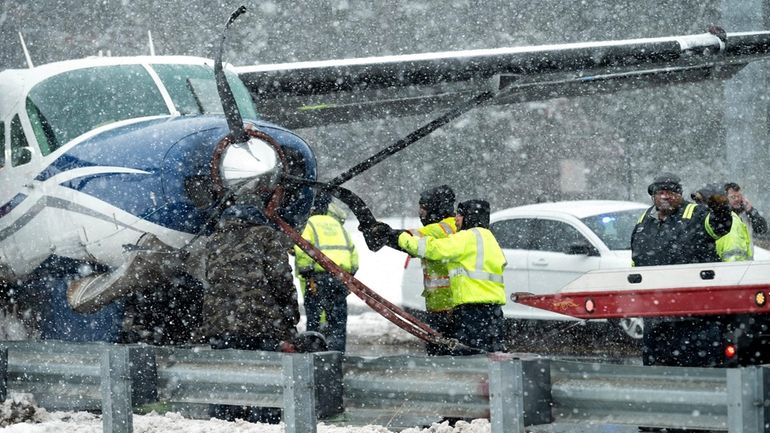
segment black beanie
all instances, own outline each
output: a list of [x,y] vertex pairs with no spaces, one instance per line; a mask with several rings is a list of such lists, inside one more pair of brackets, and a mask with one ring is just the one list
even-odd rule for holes
[[426,225],[438,222],[445,218],[450,217],[454,215],[454,209],[455,195],[452,189],[447,185],[442,185],[423,191],[420,196],[419,205],[427,211],[427,215],[423,218],[421,218],[423,225]]
[[332,196],[326,191],[320,190],[316,192],[313,203],[311,209],[311,215],[322,215],[327,213],[330,204],[332,200]]
[[682,194],[683,189],[682,189],[680,177],[672,173],[663,173],[656,177],[648,187],[648,194],[651,196],[660,190],[665,190],[674,192],[678,194]]
[[488,202],[484,200],[469,200],[459,204],[458,206],[457,213],[463,216],[462,228],[463,230],[475,227],[489,228],[490,214],[490,206]]

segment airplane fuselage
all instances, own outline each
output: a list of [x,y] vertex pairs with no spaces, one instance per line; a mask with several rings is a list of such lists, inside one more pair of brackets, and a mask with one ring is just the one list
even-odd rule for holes
[[[229,132],[214,90],[213,71],[210,60],[184,57],[102,58],[58,63],[27,70],[8,70],[0,73],[0,186],[0,262],[16,279],[28,274],[49,256],[54,255],[116,267],[123,262],[123,245],[136,243],[140,236],[149,232],[169,246],[178,248],[205,229],[217,204],[212,191],[212,157],[216,146]],[[315,176],[315,160],[307,144],[288,130],[252,120],[249,124],[271,136],[283,147],[302,156],[303,168]],[[228,76],[245,118],[256,118],[248,93],[235,75]]]

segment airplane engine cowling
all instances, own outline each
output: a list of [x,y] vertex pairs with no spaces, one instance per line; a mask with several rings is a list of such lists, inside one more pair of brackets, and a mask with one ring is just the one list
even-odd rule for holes
[[[196,233],[202,229],[206,222],[217,210],[217,206],[224,195],[235,191],[239,194],[256,193],[265,203],[281,179],[280,173],[316,180],[316,159],[308,144],[292,132],[272,125],[261,123],[247,124],[251,139],[246,143],[231,143],[228,138],[228,130],[225,121],[217,118],[210,129],[200,130],[179,140],[167,153],[163,162],[164,189],[169,206],[173,206],[177,214],[186,216],[185,231]],[[312,188],[284,183],[284,197],[278,212],[293,227],[303,227],[308,217],[314,194]],[[275,153],[274,146],[281,150]]]

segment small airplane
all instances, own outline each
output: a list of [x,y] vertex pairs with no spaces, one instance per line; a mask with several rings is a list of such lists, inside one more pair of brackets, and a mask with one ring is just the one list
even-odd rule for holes
[[[279,183],[285,192],[276,212],[293,228],[303,228],[312,203],[318,174],[312,146],[289,129],[430,111],[443,112],[440,117],[389,148],[392,154],[472,108],[485,104],[506,104],[565,96],[605,93],[657,85],[729,78],[750,62],[770,57],[770,32],[725,33],[713,32],[687,36],[506,48],[269,65],[231,66],[210,59],[174,56],[103,57],[81,59],[0,72],[0,286],[5,285],[7,302],[30,308],[41,323],[41,338],[111,341],[124,339],[120,329],[132,297],[150,296],[153,291],[179,290],[186,295],[163,308],[150,300],[145,307],[164,316],[160,322],[179,321],[189,329],[201,285],[200,240],[209,233],[224,201],[244,199],[257,189],[265,201]],[[338,185],[388,156],[379,154],[332,181]]]

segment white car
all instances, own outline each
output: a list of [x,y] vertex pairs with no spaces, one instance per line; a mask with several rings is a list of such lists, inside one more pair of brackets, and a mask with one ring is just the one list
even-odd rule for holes
[[[504,308],[505,317],[528,320],[576,320],[575,318],[515,303],[509,299],[512,292],[527,292],[537,294],[552,294],[558,292],[578,277],[589,271],[601,269],[626,268],[631,266],[630,240],[632,231],[642,213],[650,204],[626,201],[614,201],[587,200],[540,203],[511,208],[493,213],[491,217],[491,228],[504,252],[507,262],[504,276],[507,302]],[[421,295],[422,287],[422,270],[419,260],[411,259],[406,262],[402,283],[402,301],[404,306],[414,309],[424,309],[424,300]],[[643,334],[642,319],[628,318],[619,320],[618,324],[630,338],[641,339]],[[755,246],[754,260],[770,260],[770,251]]]
[[[496,212],[491,215],[491,228],[504,252],[507,262],[504,278],[508,303],[503,307],[506,317],[518,319],[541,320],[577,320],[570,317],[514,303],[509,299],[512,292],[528,292],[536,294],[550,294],[555,293],[579,276],[591,270],[629,267],[631,263],[630,240],[632,230],[643,211],[648,208],[648,204],[625,201],[608,201],[588,200],[544,203],[516,207]],[[420,261],[412,259],[407,262],[402,284],[403,304],[409,308],[424,309],[424,300],[421,295],[422,287],[422,273]],[[632,338],[641,338],[643,329],[640,319],[625,319],[619,324]]]

